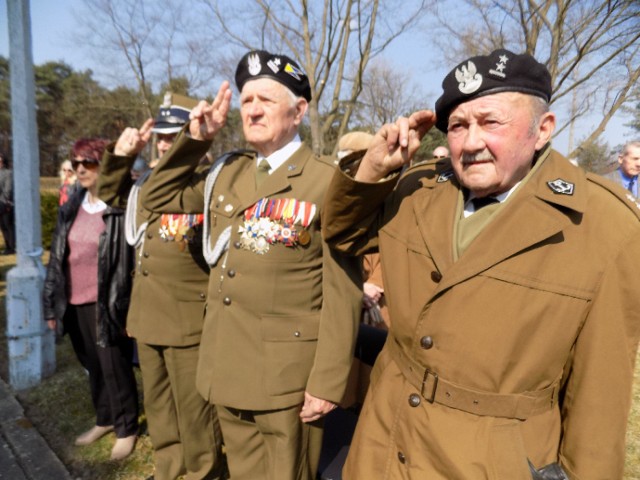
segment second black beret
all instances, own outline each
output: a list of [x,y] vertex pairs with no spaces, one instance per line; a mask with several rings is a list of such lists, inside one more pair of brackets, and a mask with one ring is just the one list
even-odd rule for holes
[[488,55],[471,57],[454,68],[445,78],[442,83],[443,93],[436,102],[436,127],[443,132],[447,132],[449,115],[456,106],[477,97],[502,92],[518,92],[538,96],[549,102],[552,94],[551,77],[546,67],[529,54],[516,54],[505,49],[498,49]]

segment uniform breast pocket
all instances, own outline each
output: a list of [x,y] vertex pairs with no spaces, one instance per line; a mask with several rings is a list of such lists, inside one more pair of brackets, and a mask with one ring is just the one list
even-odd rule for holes
[[261,332],[264,351],[264,359],[265,379],[267,391],[270,395],[282,395],[303,390],[306,386],[307,378],[312,367],[316,349],[320,317],[320,313],[298,316],[265,316],[261,318]]

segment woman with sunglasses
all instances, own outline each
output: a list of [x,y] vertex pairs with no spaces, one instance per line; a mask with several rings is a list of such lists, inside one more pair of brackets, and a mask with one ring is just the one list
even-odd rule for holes
[[138,403],[136,382],[132,367],[133,340],[125,334],[125,324],[131,287],[132,251],[125,241],[123,211],[108,207],[97,196],[97,181],[100,170],[100,160],[107,144],[104,139],[80,139],[72,147],[71,164],[76,174],[80,187],[60,209],[52,243],[44,290],[44,313],[48,326],[61,334],[68,333],[77,357],[88,373],[92,400],[96,414],[95,426],[76,438],[75,445],[89,445],[113,430],[117,437],[110,459],[119,460],[128,456],[134,449],[138,428]]

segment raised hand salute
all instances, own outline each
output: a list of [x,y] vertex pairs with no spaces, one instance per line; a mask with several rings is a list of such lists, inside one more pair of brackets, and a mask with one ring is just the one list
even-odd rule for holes
[[191,111],[189,130],[191,137],[196,140],[212,140],[215,136],[224,126],[226,122],[232,95],[231,89],[228,81],[224,81],[221,85],[215,98],[211,104],[203,100]]

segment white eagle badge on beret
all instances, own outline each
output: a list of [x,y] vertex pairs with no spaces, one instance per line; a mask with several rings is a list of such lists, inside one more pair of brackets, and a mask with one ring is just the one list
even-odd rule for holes
[[260,72],[262,68],[260,62],[259,56],[256,54],[254,54],[249,56],[247,60],[248,66],[248,72],[253,76],[258,75]]
[[477,66],[470,60],[465,67],[465,65],[461,66],[461,69],[456,69],[455,74],[456,79],[459,83],[459,89],[462,93],[467,94],[473,93],[480,88],[483,78],[481,74],[477,73]]

